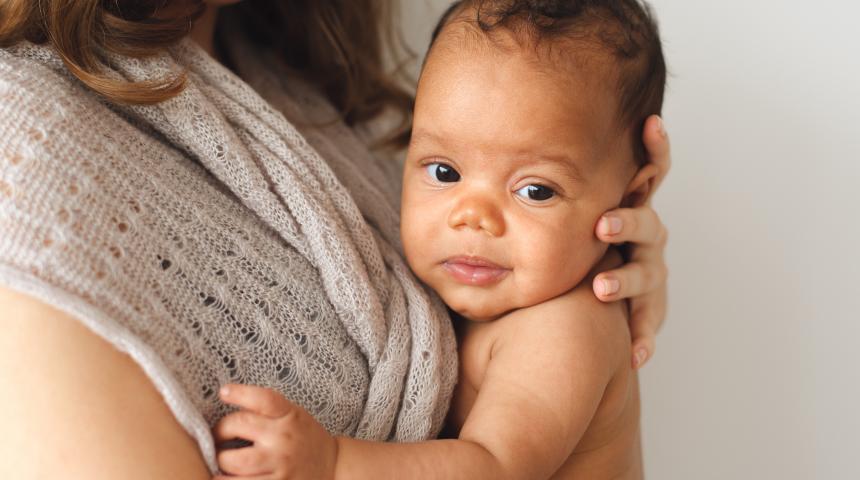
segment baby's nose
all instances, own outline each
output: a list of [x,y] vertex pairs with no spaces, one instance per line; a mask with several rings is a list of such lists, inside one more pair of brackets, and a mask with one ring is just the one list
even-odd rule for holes
[[463,227],[483,231],[494,237],[499,237],[503,235],[505,231],[504,219],[501,210],[489,199],[478,197],[469,197],[461,200],[454,208],[449,215],[448,222],[449,227],[456,229]]

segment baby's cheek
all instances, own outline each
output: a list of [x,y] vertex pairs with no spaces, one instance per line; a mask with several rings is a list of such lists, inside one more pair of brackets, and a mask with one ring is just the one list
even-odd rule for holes
[[410,233],[403,233],[402,237],[404,252],[409,268],[420,277],[423,269],[421,253],[424,249],[421,243],[421,235],[414,235],[414,231]]
[[522,248],[522,263],[530,273],[523,288],[532,292],[532,296],[551,298],[576,286],[588,272],[598,253],[598,243],[595,238],[592,242],[590,232],[579,225],[569,225],[557,229],[547,230],[544,235],[533,235],[532,239],[537,241]]
[[404,252],[408,265],[415,275],[424,282],[428,284],[432,283],[431,279],[427,276],[435,255],[432,239],[434,238],[432,227],[426,222],[422,222],[418,217],[406,215],[402,216],[401,231],[401,237],[403,244]]

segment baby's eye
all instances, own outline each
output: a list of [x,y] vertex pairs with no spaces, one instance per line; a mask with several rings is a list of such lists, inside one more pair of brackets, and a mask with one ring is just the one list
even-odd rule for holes
[[529,200],[536,201],[545,201],[555,196],[555,192],[550,188],[542,185],[530,184],[516,191],[515,194]]
[[428,173],[434,180],[445,183],[450,183],[460,181],[460,174],[450,166],[440,163],[431,163],[425,167]]

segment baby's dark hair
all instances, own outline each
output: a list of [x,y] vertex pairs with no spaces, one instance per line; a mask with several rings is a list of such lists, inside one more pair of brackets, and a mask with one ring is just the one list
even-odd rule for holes
[[[571,40],[585,52],[609,54],[612,60],[617,84],[619,128],[632,127],[634,157],[638,165],[648,162],[642,138],[642,130],[649,115],[661,113],[666,79],[666,69],[657,25],[650,8],[646,3],[638,0],[461,0],[453,3],[443,15],[433,32],[431,47],[442,30],[454,19],[465,21],[490,38],[500,30],[510,33],[518,43],[529,42],[536,45],[546,42],[553,44],[555,40]],[[553,56],[564,60],[564,50],[553,49]]]

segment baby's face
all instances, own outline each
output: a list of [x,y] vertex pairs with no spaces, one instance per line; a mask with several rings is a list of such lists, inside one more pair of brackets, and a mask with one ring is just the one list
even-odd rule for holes
[[[409,265],[453,309],[471,320],[492,320],[511,310],[534,305],[564,293],[581,281],[607,249],[593,233],[601,214],[617,206],[635,170],[631,147],[613,125],[616,102],[597,76],[564,74],[537,69],[528,52],[502,54],[490,47],[462,49],[437,43],[424,67],[417,94],[412,138],[405,166],[402,203],[402,238]],[[436,42],[445,42],[444,34]]]

